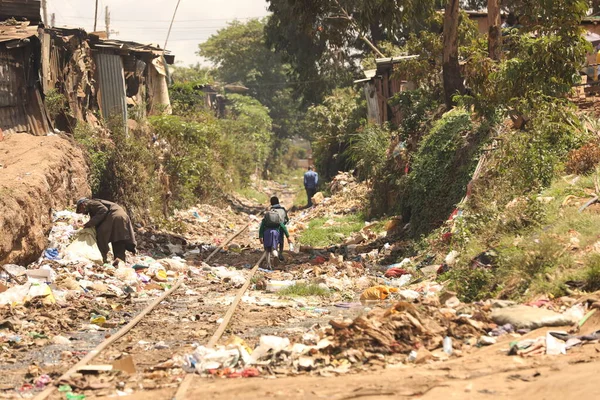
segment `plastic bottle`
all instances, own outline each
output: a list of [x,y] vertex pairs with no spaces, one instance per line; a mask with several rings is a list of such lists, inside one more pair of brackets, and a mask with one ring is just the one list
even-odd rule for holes
[[453,353],[453,349],[452,340],[450,337],[446,336],[443,340],[443,350],[447,355],[451,355]]
[[414,362],[416,360],[417,356],[417,352],[414,350],[410,352],[408,357],[407,360],[409,362]]

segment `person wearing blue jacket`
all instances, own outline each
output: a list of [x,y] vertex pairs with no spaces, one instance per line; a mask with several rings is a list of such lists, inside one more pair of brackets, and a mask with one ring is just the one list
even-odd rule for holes
[[308,202],[307,207],[312,207],[312,197],[317,193],[318,179],[318,174],[314,171],[312,166],[308,166],[308,171],[304,175],[304,186],[307,194]]

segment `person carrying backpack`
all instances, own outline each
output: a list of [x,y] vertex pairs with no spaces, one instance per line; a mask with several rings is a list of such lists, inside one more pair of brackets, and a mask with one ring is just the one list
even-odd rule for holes
[[290,239],[288,230],[284,223],[285,219],[280,211],[276,209],[271,209],[266,212],[259,229],[259,239],[267,253],[267,268],[271,269],[271,257],[278,257],[278,250],[280,242],[281,244],[281,250],[283,247],[283,239],[281,233],[285,235],[289,244],[293,243]]
[[[276,210],[280,215],[283,220],[284,225],[287,225],[289,223],[289,219],[286,208],[281,205],[279,200],[277,196],[273,196],[270,200],[271,206],[270,210]],[[284,260],[283,253],[283,249],[284,245],[283,240],[280,240],[278,249],[279,251],[279,260],[283,262]],[[282,238],[284,233],[280,228],[280,238]]]

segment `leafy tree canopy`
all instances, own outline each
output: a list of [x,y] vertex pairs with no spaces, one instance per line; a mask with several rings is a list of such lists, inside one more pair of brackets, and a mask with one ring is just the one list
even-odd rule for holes
[[198,54],[213,62],[216,67],[216,78],[225,83],[239,83],[249,88],[249,94],[256,99],[270,110],[270,115],[273,120],[273,128],[278,138],[285,138],[300,134],[297,121],[300,115],[299,102],[294,99],[292,95],[293,81],[290,66],[282,61],[281,56],[266,46],[266,38],[264,33],[266,20],[253,19],[244,23],[237,21],[230,23],[227,27],[220,30],[199,46]]

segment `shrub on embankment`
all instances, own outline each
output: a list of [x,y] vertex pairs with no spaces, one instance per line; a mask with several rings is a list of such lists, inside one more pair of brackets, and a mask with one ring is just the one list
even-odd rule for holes
[[229,95],[226,117],[217,119],[213,111],[199,106],[184,115],[159,115],[141,119],[126,132],[121,121],[108,121],[103,128],[95,129],[80,123],[75,132],[75,138],[87,151],[90,167],[90,179],[93,195],[117,202],[125,206],[138,222],[162,219],[165,201],[170,209],[188,207],[199,201],[215,200],[232,189],[248,185],[252,174],[260,174],[267,159],[272,137],[271,122],[267,109],[254,99],[239,95]]

